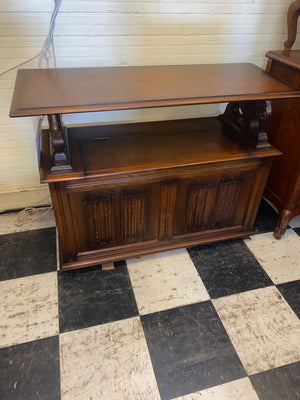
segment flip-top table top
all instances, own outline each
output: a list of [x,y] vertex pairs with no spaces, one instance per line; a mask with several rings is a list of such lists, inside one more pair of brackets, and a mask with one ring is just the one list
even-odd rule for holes
[[161,107],[252,100],[300,97],[300,91],[274,78],[264,71],[253,64],[243,63],[230,64],[159,66],[104,67],[94,68],[34,69],[22,69],[18,71],[10,114],[11,117],[84,112]]

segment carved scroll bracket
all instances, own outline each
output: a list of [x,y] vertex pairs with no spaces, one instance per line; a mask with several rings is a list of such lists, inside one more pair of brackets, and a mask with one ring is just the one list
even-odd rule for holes
[[224,114],[219,117],[223,124],[225,129],[231,134],[238,135],[251,146],[257,149],[269,147],[271,146],[268,141],[268,134],[262,129],[260,125],[262,121],[270,117],[272,109],[270,100],[261,100],[259,101],[232,102],[228,104]]
[[48,115],[50,137],[51,155],[52,153],[53,164],[51,167],[51,171],[63,169],[72,169],[70,163],[69,156],[67,148],[64,137],[63,132],[60,116],[59,114],[54,114],[52,115]]

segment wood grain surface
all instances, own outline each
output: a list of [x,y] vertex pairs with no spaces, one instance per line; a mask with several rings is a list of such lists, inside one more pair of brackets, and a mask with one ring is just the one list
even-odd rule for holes
[[11,117],[96,111],[119,110],[182,105],[203,104],[234,101],[300,97],[300,92],[290,86],[275,79],[259,68],[251,64],[243,63],[239,64],[222,64],[134,67],[44,69],[38,70],[19,70],[17,76],[10,114]]

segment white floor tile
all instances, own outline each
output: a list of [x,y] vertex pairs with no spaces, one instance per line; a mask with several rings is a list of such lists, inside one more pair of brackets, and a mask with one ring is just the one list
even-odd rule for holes
[[277,284],[300,279],[300,237],[290,228],[280,240],[276,240],[271,233],[260,234],[252,236],[250,240],[245,240],[245,242],[248,247],[268,274],[275,284]]
[[42,208],[30,209],[19,212],[5,213],[0,215],[0,234],[6,234],[38,229],[46,228],[55,226],[55,220],[53,210],[48,207],[44,207]]
[[300,361],[300,321],[276,288],[272,286],[265,288],[246,292],[213,300],[214,305],[238,354],[248,374],[253,374],[293,362]]
[[208,300],[209,296],[199,275],[186,249],[181,249],[127,260],[128,269],[140,314],[146,314],[202,301]]
[[290,227],[295,228],[300,227],[300,215],[299,215],[295,217],[289,222]]
[[259,400],[255,391],[248,377],[241,379],[203,390],[195,393],[186,395],[173,400]]
[[57,276],[56,272],[49,273],[0,282],[0,347],[5,347],[55,335],[58,334],[58,309],[57,286]]
[[100,399],[119,400],[138,399],[159,400],[160,398],[140,320],[138,317],[76,331],[60,334],[61,385],[61,400],[67,400]]

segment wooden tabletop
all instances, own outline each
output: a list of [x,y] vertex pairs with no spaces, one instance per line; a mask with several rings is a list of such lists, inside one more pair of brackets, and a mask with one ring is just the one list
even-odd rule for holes
[[259,68],[254,65],[246,63],[220,64],[202,65],[113,67],[50,69],[23,69],[18,71],[10,113],[10,117],[44,115],[49,114],[131,109],[226,102],[235,101],[267,99],[300,97],[300,91],[275,79]]

